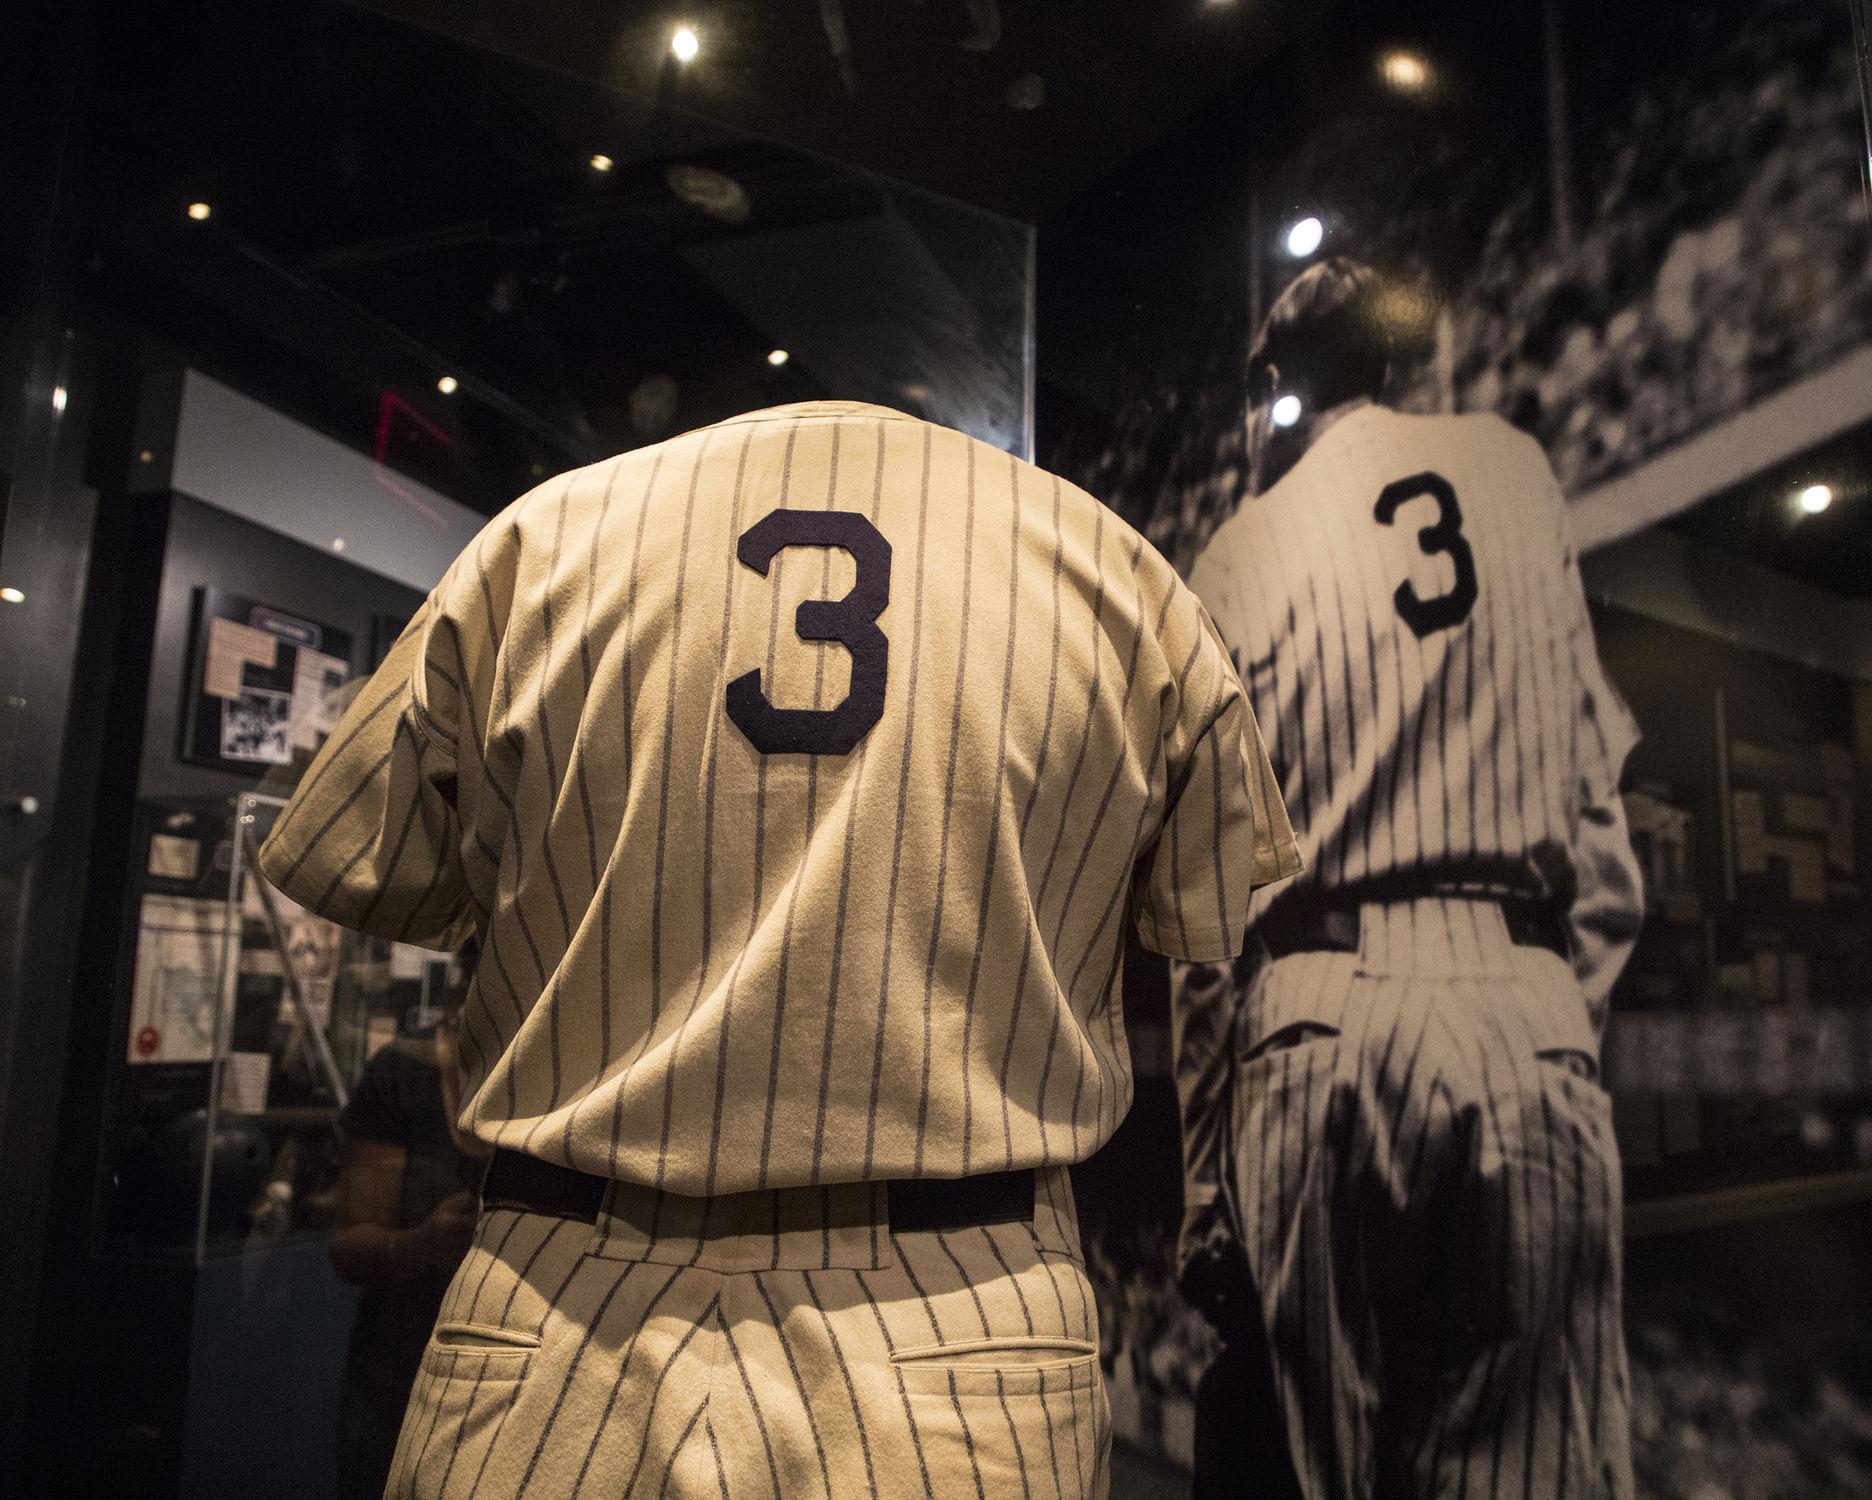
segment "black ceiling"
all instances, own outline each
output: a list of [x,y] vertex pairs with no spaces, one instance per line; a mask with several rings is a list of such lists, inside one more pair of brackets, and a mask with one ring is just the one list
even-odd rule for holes
[[[820,395],[888,392],[944,421],[980,391],[972,367],[1005,368],[967,341],[1023,327],[1028,231],[1017,224],[674,108],[666,26],[654,36],[650,92],[636,97],[334,0],[284,0],[263,7],[114,7],[94,64],[87,262],[92,293],[131,326],[153,329],[193,360],[354,444],[375,442],[385,400],[413,413],[379,455],[471,503],[494,509],[539,474],[741,410]],[[859,290],[844,318],[800,322],[815,257]],[[198,199],[214,207],[207,223],[190,222],[182,209]],[[703,191],[680,190],[672,171],[704,175]],[[700,67],[729,47],[714,25]],[[437,394],[441,371],[460,376],[457,399]],[[1018,381],[995,398],[1019,414]],[[766,363],[773,347],[792,351],[784,369]],[[832,225],[841,232],[830,262],[822,245]],[[709,183],[732,201],[709,203]]]
[[[944,419],[941,371],[995,365],[968,341],[1021,333],[1028,231],[1241,80],[1330,0],[1274,8],[1248,0],[836,0],[778,5],[731,0],[645,5],[298,0],[165,7],[102,0],[91,97],[90,290],[130,328],[153,330],[199,365],[473,503],[492,510],[539,474],[751,407],[822,395],[868,394]],[[830,226],[843,226],[833,263],[870,294],[864,317],[832,318],[805,278]],[[738,217],[673,192],[670,169],[713,173],[743,200]],[[699,32],[701,55],[684,67],[669,48],[679,22]],[[412,413],[382,444],[384,403]],[[460,395],[440,399],[434,383],[445,369],[460,376]],[[181,214],[196,199],[214,205],[205,225]],[[773,346],[794,352],[785,369],[765,363]],[[954,390],[948,411],[983,392]]]
[[[1022,223],[1087,253],[1042,264],[1056,324],[1042,331],[1042,375],[1076,392],[1133,344],[1116,335],[1143,317],[1161,345],[1178,320],[1209,340],[1213,278],[1243,275],[1242,223],[1210,222],[1209,243],[1189,243],[1189,196],[1220,204],[1254,184],[1263,225],[1321,194],[1301,169],[1323,150],[1334,182],[1358,165],[1415,201],[1463,192],[1424,132],[1515,133],[1527,158],[1541,151],[1536,8],[1417,0],[703,0],[619,6],[572,0],[276,0],[167,7],[103,0],[89,106],[86,266],[95,299],[200,364],[345,440],[368,446],[392,395],[417,418],[397,425],[382,457],[489,511],[542,473],[740,409],[850,391],[849,371],[808,346],[852,341],[792,266],[760,249],[841,225],[853,250],[904,266],[933,248],[925,362],[1005,285],[1024,286]],[[1872,592],[1860,502],[1802,519],[1785,502],[1796,477],[1824,471],[1844,503],[1872,464],[1872,439],[1863,430],[1705,504],[1679,527],[1846,593]],[[1581,77],[1643,66],[1676,24],[1653,9],[1593,0],[1570,7]],[[1451,91],[1416,113],[1372,94],[1373,50],[1402,40],[1444,60]],[[743,218],[672,191],[670,167],[706,168],[746,198]],[[685,68],[669,55],[676,24],[695,26],[702,53]],[[1146,298],[1108,272],[1119,259],[1160,285]],[[1345,145],[1347,121],[1383,136],[1384,152]],[[189,224],[180,208],[198,197],[216,205],[210,224]],[[646,421],[642,400],[663,382],[670,409]],[[437,395],[441,368],[462,373],[462,398]],[[801,354],[781,370],[764,360],[776,344]],[[990,211],[966,212],[903,184]]]
[[[470,7],[455,0],[367,0],[370,8],[483,48],[600,85],[614,98],[622,136],[641,130],[653,102],[1037,224],[1162,135],[1200,104],[1336,9],[1335,0],[869,0],[676,0],[648,5],[594,5],[582,0],[499,0]],[[703,49],[687,68],[672,61],[668,41],[678,23],[694,27]]]

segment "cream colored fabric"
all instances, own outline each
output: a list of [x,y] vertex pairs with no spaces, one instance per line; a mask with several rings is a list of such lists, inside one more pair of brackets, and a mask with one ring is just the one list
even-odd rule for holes
[[735,1497],[980,1497],[984,1500],[1076,1500],[1108,1493],[1109,1410],[1099,1371],[1094,1300],[1082,1267],[1065,1171],[1043,1173],[1033,1221],[893,1237],[884,1216],[884,1188],[872,1185],[684,1200],[624,1185],[598,1226],[497,1209],[484,1214],[475,1245],[451,1287],[410,1403],[387,1491],[389,1497]]
[[[1084,492],[969,437],[879,408],[826,403],[753,414],[551,480],[497,517],[441,583],[318,757],[260,855],[265,872],[301,903],[352,927],[445,947],[478,930],[483,957],[462,1017],[468,1123],[477,1136],[594,1173],[701,1196],[824,1182],[957,1175],[1081,1160],[1103,1143],[1129,1104],[1132,1080],[1118,1003],[1125,926],[1171,955],[1216,959],[1239,950],[1252,888],[1298,869],[1294,840],[1242,690],[1203,608],[1141,537]],[[769,704],[812,725],[866,692],[857,664],[866,652],[881,667],[879,707],[849,752],[763,751],[729,709],[731,685],[752,671]],[[868,588],[887,595],[876,621],[886,650],[804,640],[815,606]],[[848,533],[881,536],[890,558],[860,565],[855,546],[795,543],[751,564],[750,537],[779,512],[796,532],[833,510]],[[862,635],[850,603],[829,612]]]

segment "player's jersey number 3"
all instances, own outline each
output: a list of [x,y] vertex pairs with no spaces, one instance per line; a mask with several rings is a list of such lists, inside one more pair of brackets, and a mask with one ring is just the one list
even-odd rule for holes
[[1443,476],[1429,470],[1391,483],[1382,490],[1373,512],[1379,524],[1391,526],[1403,505],[1422,497],[1436,500],[1439,519],[1418,531],[1419,548],[1426,556],[1448,555],[1456,571],[1453,586],[1446,592],[1426,598],[1419,595],[1410,579],[1400,583],[1393,596],[1397,612],[1420,640],[1440,630],[1451,629],[1467,619],[1478,598],[1478,583],[1473,550],[1462,532],[1462,513],[1453,487]]
[[760,670],[750,670],[727,684],[726,709],[731,720],[760,753],[848,754],[882,718],[888,671],[888,639],[876,622],[889,601],[892,545],[866,517],[849,512],[783,509],[773,511],[739,537],[736,554],[741,562],[765,578],[774,557],[786,547],[840,548],[851,554],[856,566],[855,584],[841,600],[803,600],[795,613],[795,632],[802,641],[840,643],[851,656],[850,688],[844,700],[828,710],[776,708],[762,689]]

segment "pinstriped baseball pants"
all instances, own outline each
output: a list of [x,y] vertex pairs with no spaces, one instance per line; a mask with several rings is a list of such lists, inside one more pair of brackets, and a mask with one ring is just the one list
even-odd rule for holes
[[1308,1499],[1420,1496],[1630,1499],[1629,1392],[1621,1318],[1621,1182],[1607,1096],[1594,1080],[1596,1044],[1568,964],[1549,952],[1511,944],[1499,907],[1484,902],[1424,900],[1363,908],[1359,953],[1301,953],[1265,964],[1252,982],[1242,1018],[1232,1112],[1238,1226],[1259,1291],[1296,1470]]
[[1045,1170],[1033,1221],[947,1231],[890,1232],[885,1190],[876,1183],[690,1200],[620,1183],[595,1224],[492,1208],[446,1298],[407,1409],[387,1497],[847,1497],[1103,1498],[1108,1488],[1109,1414],[1097,1358],[1096,1312],[1082,1264],[1067,1174]]

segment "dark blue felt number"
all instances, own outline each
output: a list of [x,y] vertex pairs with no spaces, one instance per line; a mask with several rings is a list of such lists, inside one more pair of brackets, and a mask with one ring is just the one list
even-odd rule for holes
[[848,754],[882,717],[888,670],[888,639],[875,622],[888,604],[892,551],[889,541],[862,515],[835,511],[778,509],[741,535],[736,552],[741,562],[765,577],[773,558],[787,546],[843,548],[857,564],[855,586],[840,600],[803,600],[795,615],[795,630],[801,640],[839,642],[851,656],[851,682],[847,696],[830,710],[776,708],[763,691],[759,669],[748,671],[727,685],[727,715],[761,753]]
[[1478,583],[1472,547],[1462,533],[1462,515],[1453,486],[1435,472],[1424,472],[1387,485],[1376,502],[1375,517],[1380,524],[1391,526],[1400,507],[1414,498],[1429,497],[1438,501],[1439,515],[1436,523],[1418,530],[1419,549],[1426,555],[1448,554],[1455,569],[1455,583],[1449,592],[1421,599],[1408,579],[1400,584],[1393,595],[1397,612],[1420,640],[1439,630],[1451,629],[1467,619],[1478,598]]

